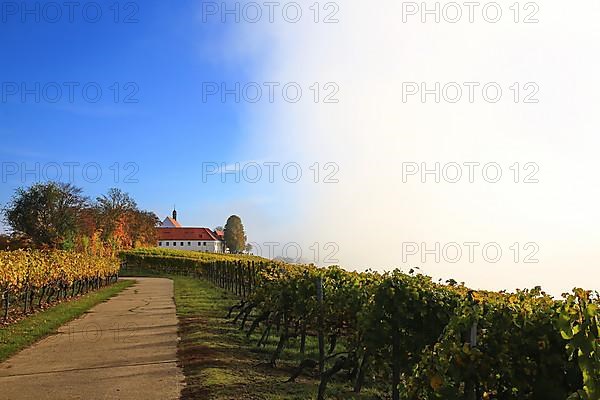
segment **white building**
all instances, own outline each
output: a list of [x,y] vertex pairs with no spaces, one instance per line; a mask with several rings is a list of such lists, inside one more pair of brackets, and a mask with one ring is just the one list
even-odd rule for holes
[[167,217],[157,229],[158,247],[167,248],[215,253],[223,253],[225,248],[223,238],[223,232],[217,232],[207,228],[183,227],[177,220],[177,213],[174,209],[172,217]]

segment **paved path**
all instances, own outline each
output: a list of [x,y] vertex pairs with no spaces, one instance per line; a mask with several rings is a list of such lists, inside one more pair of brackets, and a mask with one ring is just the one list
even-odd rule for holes
[[184,377],[176,362],[177,328],[172,281],[158,278],[135,278],[137,283],[110,300],[95,307],[82,317],[63,326],[56,335],[49,337],[26,349],[0,365],[0,399],[5,400],[28,400],[32,399],[69,400],[75,399],[98,400],[120,399],[167,400],[178,399]]

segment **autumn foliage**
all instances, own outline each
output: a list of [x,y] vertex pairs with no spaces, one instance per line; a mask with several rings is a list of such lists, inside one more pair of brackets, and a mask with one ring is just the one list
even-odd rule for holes
[[155,244],[156,240],[155,228],[159,221],[154,213],[139,209],[137,204],[130,195],[118,189],[110,189],[107,194],[98,197],[94,200],[85,197],[81,189],[68,184],[50,182],[17,189],[11,201],[3,210],[4,219],[13,230],[13,235],[3,237],[0,241],[0,249],[9,249],[26,248],[76,250],[88,254],[114,254],[120,250]]

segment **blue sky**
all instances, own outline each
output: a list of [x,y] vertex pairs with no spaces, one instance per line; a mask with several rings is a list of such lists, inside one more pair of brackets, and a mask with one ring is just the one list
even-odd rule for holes
[[[202,103],[202,82],[231,82],[247,80],[254,69],[257,55],[228,56],[228,42],[236,28],[233,23],[202,23],[200,1],[178,1],[176,8],[171,2],[146,1],[137,3],[137,9],[120,2],[119,24],[114,22],[113,2],[100,2],[103,14],[98,23],[89,23],[77,9],[72,23],[64,13],[56,24],[47,21],[50,11],[40,11],[41,21],[37,24],[33,15],[15,15],[3,13],[0,25],[0,73],[3,95],[0,105],[1,162],[28,166],[31,170],[39,162],[42,169],[50,163],[77,162],[75,184],[83,187],[88,195],[96,196],[112,186],[118,186],[131,193],[141,206],[164,216],[174,204],[186,212],[190,224],[222,224],[226,216],[209,213],[209,204],[233,200],[243,195],[244,189],[237,185],[222,185],[217,180],[201,183],[202,161],[231,162],[238,159],[247,134],[243,103],[211,101]],[[15,187],[32,185],[37,179],[30,175],[24,180],[16,174],[4,176],[0,188],[0,203],[6,203]],[[82,178],[82,166],[90,162],[99,163],[104,177],[96,184]],[[32,93],[22,99],[22,87],[16,95],[7,92],[14,89],[13,82],[33,90],[40,83],[40,103]],[[124,182],[126,174],[134,171],[133,167],[124,168],[130,161],[140,168],[134,177],[139,183]],[[115,162],[122,171],[117,184],[113,183]],[[97,86],[102,89],[102,98],[93,104]],[[74,102],[69,99],[69,84],[74,88]],[[128,14],[138,23],[122,23]],[[87,95],[84,99],[83,87],[89,82]],[[56,84],[62,88],[61,96],[55,91]],[[120,98],[115,102],[116,82]],[[126,95],[135,102],[124,102]],[[63,176],[69,168],[62,166]],[[56,103],[48,101],[59,97]]]

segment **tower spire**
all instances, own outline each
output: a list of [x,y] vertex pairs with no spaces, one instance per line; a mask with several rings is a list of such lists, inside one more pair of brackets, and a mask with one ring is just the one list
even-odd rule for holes
[[172,216],[173,214],[173,218],[176,222],[177,220],[177,215],[176,206],[174,205],[173,213]]

